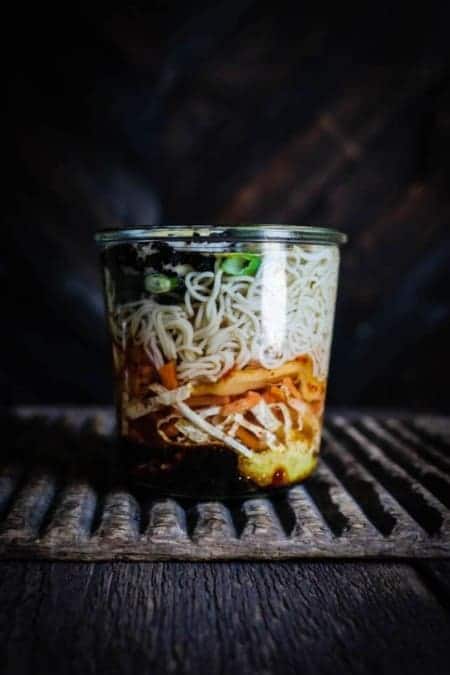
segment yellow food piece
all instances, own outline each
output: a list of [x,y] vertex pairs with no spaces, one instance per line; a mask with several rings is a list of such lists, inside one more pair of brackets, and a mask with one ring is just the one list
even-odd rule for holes
[[286,377],[291,377],[297,380],[303,373],[310,379],[309,366],[295,360],[287,362],[278,368],[271,369],[248,367],[241,370],[233,371],[228,375],[226,375],[219,381],[215,383],[204,383],[196,385],[193,390],[193,396],[213,395],[226,396],[242,394],[249,390],[260,389],[279,381]]
[[325,383],[312,376],[308,379],[302,378],[300,387],[302,396],[305,401],[309,402],[322,400],[325,394]]
[[[306,440],[309,444],[317,440],[319,436],[320,432],[321,425],[318,419],[313,414],[309,413],[304,416],[302,429],[299,433],[301,434],[301,440]],[[296,433],[295,431],[292,433]]]
[[266,487],[272,485],[286,485],[304,479],[310,475],[316,466],[318,458],[312,446],[304,441],[293,440],[284,445],[280,445],[276,448],[254,453],[251,458],[240,456],[238,462],[239,473],[246,478],[251,480],[261,487]]

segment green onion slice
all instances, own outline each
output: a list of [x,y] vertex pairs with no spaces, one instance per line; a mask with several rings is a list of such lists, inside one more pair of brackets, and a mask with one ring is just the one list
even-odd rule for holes
[[177,277],[170,277],[166,275],[162,274],[153,273],[145,276],[144,283],[145,290],[151,293],[158,294],[166,293],[171,291],[175,289],[178,285],[179,281]]
[[227,274],[233,276],[254,276],[257,272],[261,263],[261,256],[256,254],[244,253],[233,253],[226,256],[221,265],[221,269]]

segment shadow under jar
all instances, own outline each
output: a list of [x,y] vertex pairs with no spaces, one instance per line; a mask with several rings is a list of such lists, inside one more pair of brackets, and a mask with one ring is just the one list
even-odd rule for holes
[[139,483],[150,487],[160,494],[192,498],[223,498],[263,493],[303,481],[314,469],[318,460],[336,296],[340,247],[346,235],[321,227],[271,226],[157,227],[103,231],[95,235],[101,249],[108,320],[112,342],[121,455],[131,476]]

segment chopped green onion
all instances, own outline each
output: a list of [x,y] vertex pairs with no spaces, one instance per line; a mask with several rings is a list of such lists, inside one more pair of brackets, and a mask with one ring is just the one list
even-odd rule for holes
[[145,290],[151,293],[158,294],[166,293],[171,291],[178,287],[179,281],[178,277],[170,277],[166,275],[162,274],[153,273],[145,276],[144,283]]
[[245,253],[232,253],[225,258],[221,265],[221,269],[227,274],[233,276],[254,276],[257,272],[261,263],[261,257],[260,255]]

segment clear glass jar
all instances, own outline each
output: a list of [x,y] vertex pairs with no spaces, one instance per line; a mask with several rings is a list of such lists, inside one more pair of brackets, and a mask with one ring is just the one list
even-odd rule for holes
[[198,498],[220,498],[259,493],[301,482],[311,474],[318,460],[338,278],[339,245],[345,242],[344,234],[320,227],[271,226],[160,227],[103,231],[95,235],[101,249],[107,312],[112,343],[121,454],[132,477],[162,494]]

